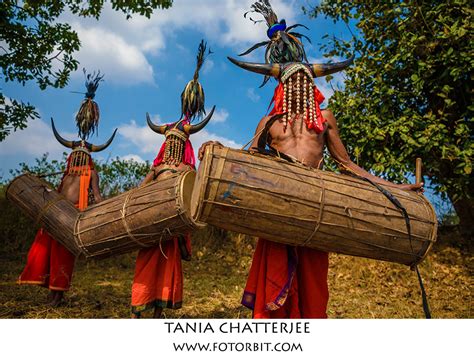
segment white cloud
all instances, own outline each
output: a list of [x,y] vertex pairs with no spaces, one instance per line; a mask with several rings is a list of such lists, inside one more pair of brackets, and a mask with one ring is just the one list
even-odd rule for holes
[[[138,148],[141,153],[155,153],[161,146],[164,141],[164,136],[156,133],[150,129],[147,125],[143,126],[138,126],[136,121],[132,120],[130,123],[121,125],[118,130],[119,134],[125,138],[126,142],[130,143],[134,145]],[[152,120],[155,124],[163,124],[156,118],[158,117],[153,117]]]
[[[77,23],[72,26],[78,32],[82,45],[77,57],[81,67],[99,69],[103,72],[107,72],[106,80],[111,82],[133,84],[153,82],[153,68],[148,62],[141,48],[135,45],[129,43],[123,38],[109,30],[98,27],[91,27],[87,28]],[[77,76],[82,71],[76,71]]]
[[255,88],[248,88],[247,91],[247,97],[250,98],[251,101],[255,102],[255,103],[259,101],[261,97],[256,93]]
[[[224,108],[221,109],[217,107],[211,119],[210,123],[221,123],[226,121],[229,115],[229,112]],[[206,108],[206,112],[209,113],[211,109],[212,108]]]
[[214,61],[210,60],[212,59],[207,58],[204,63],[202,70],[202,71],[204,74],[208,73],[213,69],[214,65]]
[[[27,121],[27,128],[13,132],[2,142],[0,144],[0,156],[19,156],[24,155],[34,157],[38,157],[45,153],[49,153],[49,157],[53,159],[58,159],[62,157],[62,152],[69,150],[62,146],[54,137],[50,126],[40,119],[36,119]],[[70,140],[78,139],[75,133],[60,132],[61,136]]]
[[[171,8],[166,10],[157,9],[149,20],[143,16],[133,15],[129,21],[122,12],[113,10],[110,4],[106,4],[100,18],[100,22],[92,18],[78,19],[76,15],[69,14],[62,16],[61,20],[70,24],[78,32],[81,43],[81,49],[78,55],[81,67],[107,69],[107,77],[110,81],[130,84],[145,83],[153,83],[153,69],[146,56],[158,56],[166,47],[166,42],[171,38],[175,38],[178,30],[188,29],[201,32],[210,44],[215,43],[235,48],[236,52],[247,49],[249,45],[266,39],[266,23],[253,24],[250,20],[243,17],[244,13],[249,10],[254,0],[239,1],[235,0],[219,0],[180,1],[176,0]],[[294,22],[296,12],[294,2],[286,3],[281,0],[273,0],[272,5],[276,12],[290,24]],[[212,69],[214,62],[208,59],[203,70],[208,71]],[[255,19],[262,17],[256,14]],[[178,47],[184,48],[179,43]]]
[[[154,132],[147,126],[138,126],[135,121],[132,120],[129,124],[124,124],[119,127],[119,134],[123,136],[127,141],[137,147],[141,153],[157,153],[159,149],[164,141],[164,135],[160,135]],[[235,148],[239,148],[241,145],[233,140],[212,133],[205,129],[204,129],[197,133],[192,135],[191,136],[191,141],[197,155],[197,150],[205,141],[216,140],[227,146]],[[157,124],[162,124],[154,117],[153,122]]]
[[199,132],[195,134],[191,135],[190,139],[192,143],[195,150],[195,154],[197,154],[197,151],[202,144],[208,141],[218,141],[224,145],[233,148],[239,148],[243,145],[237,143],[233,140],[220,136],[210,132],[204,129]]

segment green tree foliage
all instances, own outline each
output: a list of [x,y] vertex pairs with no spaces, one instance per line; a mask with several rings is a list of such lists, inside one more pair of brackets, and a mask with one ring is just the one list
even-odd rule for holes
[[[43,90],[48,87],[61,88],[66,86],[71,72],[77,70],[79,62],[72,56],[80,47],[80,40],[77,34],[68,23],[58,22],[58,18],[66,11],[78,16],[99,18],[104,5],[104,0],[91,0],[87,1],[79,0],[38,0],[32,1],[2,0],[0,4],[0,65],[2,72],[2,79],[6,82],[13,81],[24,85],[29,81],[34,81]],[[7,98],[0,91],[0,141],[4,140],[7,135],[13,130],[25,128],[28,118],[34,119],[39,117],[34,107],[29,103]],[[156,8],[169,8],[172,4],[172,0],[140,0],[128,1],[112,0],[111,5],[114,10],[123,12],[128,19],[135,13],[149,18]]]
[[[149,170],[149,162],[141,163],[131,160],[120,160],[118,157],[109,161],[94,161],[95,167],[99,175],[100,181],[100,191],[104,197],[111,197],[138,186]],[[14,177],[27,172],[31,173],[40,177],[47,181],[53,186],[58,187],[61,181],[64,172],[66,168],[67,153],[63,153],[63,159],[59,160],[49,160],[48,154],[44,154],[41,158],[37,158],[33,165],[29,165],[25,163],[21,163],[18,169],[11,170],[10,174]],[[4,180],[1,184],[5,185],[9,182]]]
[[356,29],[351,43],[336,39],[321,48],[329,55],[346,57],[355,51],[357,58],[353,66],[346,71],[345,90],[336,92],[329,103],[339,122],[342,138],[354,159],[367,169],[393,180],[401,180],[407,172],[414,172],[415,157],[422,157],[425,167],[425,173],[437,187],[437,192],[448,194],[463,225],[472,233],[472,221],[474,217],[472,161],[474,147],[473,138],[473,126],[472,81],[474,58],[472,54],[474,50],[472,8],[467,0],[441,1],[381,1],[377,2],[326,0],[310,10],[304,10],[314,17],[322,15],[347,24],[348,30],[355,25]]
[[145,177],[145,175],[150,171],[150,166],[149,162],[141,163],[131,160],[120,160],[118,157],[107,162],[100,162],[96,167],[100,177],[100,186],[101,192],[105,197],[113,196],[138,186]]

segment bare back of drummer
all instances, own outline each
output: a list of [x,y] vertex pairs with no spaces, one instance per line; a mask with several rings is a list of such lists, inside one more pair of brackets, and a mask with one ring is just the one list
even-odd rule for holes
[[[73,204],[78,205],[79,201],[80,187],[80,181],[81,177],[76,175],[66,175],[63,180],[60,193],[66,197],[66,199],[73,203]],[[91,176],[90,185],[92,189],[94,200],[97,203],[102,201],[103,199],[100,193],[99,186],[99,178],[97,173],[95,170],[91,170]]]

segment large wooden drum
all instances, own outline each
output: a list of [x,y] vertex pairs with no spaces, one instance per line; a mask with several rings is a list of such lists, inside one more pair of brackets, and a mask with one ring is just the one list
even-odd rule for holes
[[185,173],[173,174],[139,188],[133,189],[125,193],[87,208],[84,212],[79,214],[74,227],[74,236],[82,252],[88,257],[104,257],[133,251],[144,247],[157,246],[162,242],[193,231],[198,225],[192,219],[189,213],[190,207],[190,201],[196,173],[192,170]]
[[189,233],[199,226],[190,218],[190,200],[195,177],[195,171],[173,174],[139,188],[134,189],[90,207],[80,212],[68,201],[42,180],[31,175],[23,175],[12,181],[7,190],[7,198],[19,207],[36,221],[43,225],[50,234],[76,255],[82,254],[88,257],[105,257],[130,252],[141,248],[158,245],[162,242],[177,236]]
[[77,216],[78,212],[77,208],[54,188],[45,181],[33,175],[28,174],[24,174],[15,178],[8,186],[6,192],[7,199],[23,211],[37,224],[45,228],[53,238],[59,242],[75,255],[79,255],[81,251],[73,237],[73,232],[74,222]]
[[401,203],[408,213],[411,233],[407,232],[406,221],[401,211],[373,185],[356,177],[326,172],[244,151],[211,145],[207,148],[199,169],[191,203],[192,215],[196,221],[290,245],[305,246],[325,251],[395,262],[408,265],[414,265],[420,262],[436,240],[437,220],[433,208],[422,194],[391,188],[387,188]]

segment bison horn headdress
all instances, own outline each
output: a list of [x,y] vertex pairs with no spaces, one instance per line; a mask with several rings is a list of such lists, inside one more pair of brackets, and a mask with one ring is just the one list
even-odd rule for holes
[[181,116],[179,120],[171,124],[157,125],[152,122],[148,112],[146,115],[148,126],[156,133],[165,135],[166,138],[153,165],[156,166],[162,163],[178,166],[181,162],[194,167],[195,161],[194,154],[189,136],[202,130],[209,122],[215,110],[215,105],[211,110],[209,114],[197,124],[191,124],[196,117],[202,118],[205,114],[205,96],[203,88],[198,80],[199,76],[199,72],[205,60],[206,56],[212,53],[207,47],[206,43],[202,40],[198,47],[197,64],[194,74],[193,79],[187,83],[181,95]]
[[[329,75],[343,70],[353,62],[353,56],[347,60],[338,63],[318,64],[308,63],[302,40],[304,38],[310,41],[308,37],[292,30],[297,27],[308,28],[300,23],[287,27],[285,19],[279,21],[268,0],[260,0],[251,5],[251,10],[243,15],[246,19],[249,13],[257,13],[263,16],[268,26],[267,35],[269,40],[258,43],[239,55],[247,55],[259,47],[266,46],[265,57],[265,63],[251,63],[241,61],[228,57],[231,62],[242,68],[265,76],[261,88],[272,77],[280,81],[271,103],[274,103],[274,107],[270,114],[281,114],[286,128],[288,123],[292,123],[292,113],[303,113],[308,129],[313,129],[318,133],[322,133],[324,120],[319,105],[325,98],[314,84],[313,78]],[[292,95],[294,83],[296,84],[297,101]],[[296,107],[292,107],[292,103],[296,101]],[[250,18],[254,22],[260,22],[254,20]]]
[[103,79],[103,74],[101,77],[100,72],[91,74],[87,74],[84,68],[86,79],[85,84],[87,91],[76,116],[76,123],[80,140],[76,141],[71,141],[64,138],[57,131],[53,120],[51,117],[51,124],[54,136],[62,145],[73,150],[68,159],[67,173],[81,175],[84,169],[93,165],[90,156],[90,152],[99,152],[105,150],[112,142],[118,129],[115,129],[111,137],[103,144],[99,145],[92,144],[86,141],[93,133],[97,133],[99,120],[99,108],[97,104],[94,100],[95,94],[99,84]]

